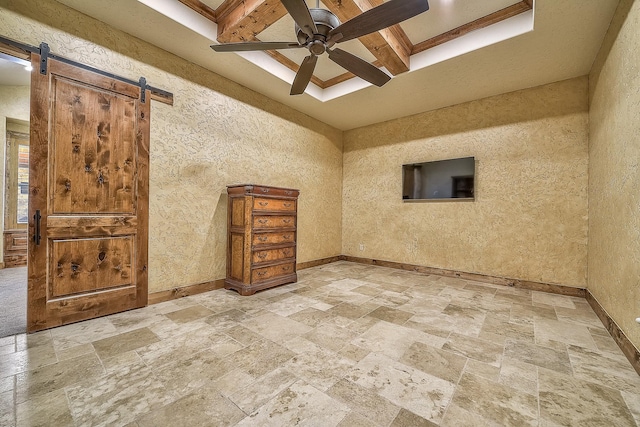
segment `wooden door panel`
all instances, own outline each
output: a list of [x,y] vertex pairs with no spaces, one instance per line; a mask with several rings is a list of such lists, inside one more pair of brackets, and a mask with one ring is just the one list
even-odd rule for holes
[[232,260],[231,267],[230,276],[235,279],[242,280],[243,276],[243,258],[244,238],[244,234],[238,233],[232,233],[231,238],[231,251],[230,255]]
[[[41,242],[29,244],[28,331],[34,331],[139,307],[145,306],[148,298],[147,282],[148,220],[149,103],[141,101],[139,87],[49,58],[47,75],[32,72],[31,127],[29,229],[30,240],[36,233],[35,212],[40,212]],[[39,55],[33,55],[32,64],[39,66]]]
[[124,216],[48,216],[48,238],[63,238],[72,234],[76,237],[89,237],[99,235],[111,236],[120,235],[131,235],[136,233],[138,229],[138,221],[136,217]]
[[244,224],[245,209],[244,208],[244,197],[237,197],[232,199],[232,211],[231,226],[238,227],[242,227]]
[[52,255],[50,289],[50,299],[126,286],[131,286],[136,282],[132,274],[132,262],[134,258],[134,236],[122,236],[124,237],[87,239],[50,240],[52,246],[50,250]]
[[54,75],[51,83],[55,98],[53,113],[53,120],[55,124],[51,145],[54,155],[52,181],[56,185],[51,187],[53,204],[51,214],[77,213],[134,213],[134,186],[136,127],[136,100],[116,93],[112,93]]

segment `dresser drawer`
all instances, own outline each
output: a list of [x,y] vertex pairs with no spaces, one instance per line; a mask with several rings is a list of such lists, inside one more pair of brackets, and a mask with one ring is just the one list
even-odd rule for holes
[[252,259],[252,263],[260,263],[270,261],[274,261],[294,257],[296,252],[295,246],[283,248],[273,249],[269,249],[261,250],[253,252]]
[[257,233],[253,235],[252,244],[253,246],[264,245],[268,245],[286,243],[291,243],[295,242],[295,232],[290,231],[290,232],[263,233]]
[[245,194],[251,194],[255,196],[266,195],[278,197],[292,197],[297,198],[300,192],[297,190],[285,188],[271,187],[255,185],[251,186],[244,186]]
[[266,267],[253,269],[251,275],[251,279],[252,283],[256,283],[265,281],[274,278],[294,273],[295,269],[294,261],[289,263],[281,264],[273,266]]
[[256,215],[253,219],[253,228],[287,228],[296,226],[295,215]]
[[254,210],[259,211],[265,210],[266,211],[296,211],[296,201],[294,200],[279,199],[265,198],[255,197],[253,206]]

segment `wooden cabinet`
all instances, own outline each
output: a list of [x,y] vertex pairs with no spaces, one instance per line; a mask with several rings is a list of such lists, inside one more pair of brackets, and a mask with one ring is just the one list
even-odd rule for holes
[[287,283],[291,283],[297,281],[296,264],[296,248],[297,206],[299,190],[258,185],[245,184],[228,186],[228,228],[227,273],[224,288],[237,290],[241,295],[250,295],[260,290]]
[[14,267],[27,265],[27,250],[28,246],[27,241],[27,229],[15,229],[13,230],[5,230],[4,235],[4,258],[3,260],[5,267]]

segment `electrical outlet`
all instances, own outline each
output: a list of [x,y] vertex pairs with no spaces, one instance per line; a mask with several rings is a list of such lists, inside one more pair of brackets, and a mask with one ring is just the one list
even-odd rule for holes
[[365,246],[363,245],[365,244],[360,243],[359,245],[359,249],[360,251],[364,251]]

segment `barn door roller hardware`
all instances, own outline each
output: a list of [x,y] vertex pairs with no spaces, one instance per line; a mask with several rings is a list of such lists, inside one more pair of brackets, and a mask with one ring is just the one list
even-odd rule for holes
[[145,90],[148,89],[151,94],[151,98],[173,106],[173,93],[147,85],[146,79],[142,76],[139,81],[136,81],[104,71],[51,53],[49,45],[44,41],[37,47],[25,44],[6,38],[0,36],[0,52],[3,44],[12,47],[10,54],[13,53],[28,59],[31,53],[39,54],[41,58],[40,65],[40,73],[46,75],[48,70],[48,60],[52,59],[99,74],[104,76],[124,82],[141,88],[141,102],[145,104],[146,100]]

